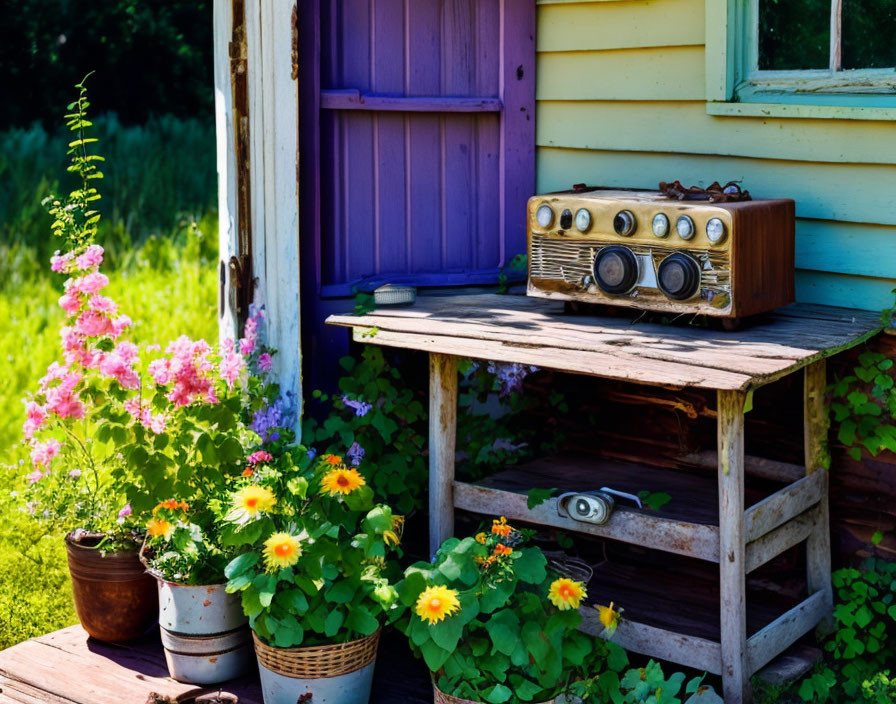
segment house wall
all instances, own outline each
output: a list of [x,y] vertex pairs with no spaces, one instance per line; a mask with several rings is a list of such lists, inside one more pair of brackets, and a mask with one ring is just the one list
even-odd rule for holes
[[876,310],[891,305],[896,278],[896,125],[891,121],[843,119],[807,119],[708,115],[706,109],[705,0],[539,0],[537,11],[536,131],[538,192],[562,189],[583,181],[594,185],[656,188],[659,181],[680,180],[686,185],[739,180],[756,197],[793,197],[796,202],[797,300]]

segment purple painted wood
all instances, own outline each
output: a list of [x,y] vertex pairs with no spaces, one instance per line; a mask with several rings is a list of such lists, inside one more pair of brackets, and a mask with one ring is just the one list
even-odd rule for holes
[[504,106],[499,98],[436,96],[398,96],[367,93],[362,93],[355,89],[333,89],[321,91],[321,108],[327,110],[363,110],[413,112],[500,112]]
[[493,282],[508,259],[525,249],[525,202],[534,189],[534,0],[312,0],[302,5],[301,42],[315,41],[313,52],[302,48],[300,127],[301,178],[315,182],[300,184],[302,221],[301,236],[303,311],[311,354],[321,351],[320,339],[334,340],[321,322],[322,297],[345,296],[358,281],[408,281],[427,286]]

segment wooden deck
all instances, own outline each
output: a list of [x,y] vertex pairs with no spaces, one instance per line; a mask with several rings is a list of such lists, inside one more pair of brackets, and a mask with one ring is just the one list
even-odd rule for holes
[[485,294],[441,297],[419,297],[415,305],[404,308],[381,308],[362,316],[347,315],[329,316],[328,324],[352,327],[355,339],[364,343],[407,348],[454,356],[529,364],[545,368],[652,385],[743,391],[754,389],[869,338],[882,329],[878,313],[803,304],[795,304],[745,322],[742,330],[727,332],[683,325],[633,324],[630,319],[565,314],[563,303],[516,295]]
[[[134,644],[118,646],[101,643],[88,638],[81,626],[74,626],[21,643],[0,653],[0,704],[145,704],[151,693],[173,698],[195,688],[169,679],[157,632]],[[403,637],[393,632],[385,634],[379,652],[371,700],[371,704],[431,704],[432,698],[428,675],[424,666],[413,658]],[[222,689],[236,694],[241,704],[262,704],[261,692],[256,675],[241,681],[235,681],[221,685]]]

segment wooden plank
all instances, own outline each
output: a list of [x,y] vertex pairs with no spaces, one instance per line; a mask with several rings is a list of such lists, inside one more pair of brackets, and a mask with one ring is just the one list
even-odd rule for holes
[[827,442],[829,427],[829,417],[825,399],[826,387],[826,364],[823,360],[806,367],[804,374],[804,453],[806,465],[807,479],[814,477],[822,480],[823,491],[820,498],[818,522],[807,543],[807,586],[810,594],[819,594],[823,604],[825,620],[832,626],[833,599],[831,577],[831,552],[829,519],[829,499],[828,495],[829,471],[826,467],[829,462]]
[[806,539],[819,527],[819,512],[817,507],[807,511],[756,540],[748,543],[746,547],[746,564],[745,571],[748,573]]
[[463,482],[454,482],[454,507],[486,515],[503,515],[512,520],[517,520],[620,541],[714,562],[719,560],[719,548],[718,529],[714,526],[691,523],[652,516],[618,504],[609,521],[603,525],[586,523],[558,514],[557,499],[550,499],[532,509],[527,508],[527,494],[496,489]]
[[[616,633],[609,639],[629,651],[674,662],[687,667],[720,675],[720,647],[718,643],[702,638],[680,634],[667,630],[632,621],[623,617],[620,621]],[[592,635],[602,635],[604,627],[600,622],[597,610],[590,606],[582,606],[579,611],[582,616],[581,630]]]
[[847,301],[852,305],[871,311],[879,311],[893,304],[893,289],[896,285],[896,278],[872,278],[831,273],[797,270],[795,279],[797,300],[825,305],[836,305]]
[[854,311],[833,312],[816,317],[800,316],[791,306],[757,324],[732,334],[684,327],[645,324],[633,326],[625,319],[562,315],[560,305],[522,296],[485,295],[420,298],[415,306],[397,310],[382,309],[363,316],[330,316],[327,323],[353,327],[358,341],[464,356],[532,364],[549,368],[649,384],[737,390],[768,383],[813,361],[854,345],[874,334],[880,326],[879,317]]
[[[799,465],[772,460],[753,456],[745,455],[744,460],[745,473],[754,476],[775,481],[783,481],[789,483],[796,481],[805,475],[805,468]],[[707,450],[676,457],[676,461],[685,465],[702,467],[716,471],[718,467],[718,452]]]
[[[667,47],[574,52],[538,53],[536,64],[538,76],[551,78],[539,80],[536,91],[536,101],[567,100],[583,101],[600,100],[622,101],[637,100],[652,101],[703,100],[705,92],[703,44],[694,46]],[[616,129],[617,136],[625,131]],[[539,121],[544,119],[539,112]]]
[[749,638],[747,643],[748,674],[753,674],[792,644],[800,637],[811,630],[829,611],[824,592],[817,592]]
[[684,183],[708,185],[715,177],[706,174],[721,174],[720,179],[743,182],[755,198],[774,198],[785,194],[796,201],[796,215],[805,218],[896,225],[896,209],[889,207],[893,197],[889,187],[894,175],[894,166],[871,164],[825,164],[823,169],[811,162],[780,161],[677,153],[655,153],[647,151],[586,150],[553,148],[539,145],[537,191],[542,193],[567,189],[587,175],[589,183],[613,187],[656,188],[658,180],[669,173]]
[[745,536],[746,542],[752,542],[820,502],[827,492],[827,482],[825,473],[817,473],[805,477],[787,486],[748,509],[744,515]]
[[[854,122],[810,119],[741,117],[729,119],[707,115],[703,99],[686,100],[682,95],[668,95],[662,91],[648,96],[582,94],[580,80],[575,83],[552,84],[550,95],[539,95],[539,118],[536,131],[537,144],[545,146],[583,149],[646,152],[669,152],[801,161],[817,163],[893,164],[896,151],[896,137],[887,122],[868,123],[856,130]],[[624,129],[609,129],[613,125],[624,125]]]
[[502,100],[496,97],[448,96],[407,96],[381,95],[373,93],[362,93],[355,89],[329,89],[321,91],[321,108],[327,110],[358,110],[381,111],[422,112],[450,112],[471,113],[482,112],[500,112],[504,106]]
[[704,0],[665,0],[654,2],[647,0],[624,0],[600,5],[576,3],[541,6],[538,11],[537,51],[542,52],[559,52],[692,45],[703,44],[703,24],[696,20],[703,11]]
[[797,219],[795,247],[796,263],[798,268],[807,270],[883,278],[890,277],[890,288],[895,284],[891,280],[896,278],[896,255],[893,250],[896,239],[896,227],[876,225]]
[[429,452],[429,479],[430,551],[433,556],[442,542],[454,534],[454,496],[455,452],[458,392],[457,358],[443,354],[431,353],[430,359]]
[[10,679],[0,673],[0,704],[77,704],[73,700],[48,693],[16,680]]
[[744,409],[746,393],[718,391],[718,396],[719,510],[720,566],[721,659],[724,698],[727,704],[741,704],[751,701],[751,694],[746,647],[746,606],[744,512]]
[[[875,96],[874,105],[869,105],[865,96],[842,96],[843,104],[833,105],[823,105],[806,103],[735,102],[720,102],[723,98],[717,98],[708,94],[706,106],[708,114],[722,116],[766,117],[787,117],[807,119],[828,119],[862,121],[892,121],[896,116],[896,108],[882,105],[892,105],[891,99],[879,95]],[[796,97],[788,96],[791,101]]]

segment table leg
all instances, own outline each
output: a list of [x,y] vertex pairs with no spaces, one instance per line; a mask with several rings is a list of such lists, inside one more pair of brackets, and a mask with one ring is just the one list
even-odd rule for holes
[[429,504],[430,526],[430,551],[433,556],[441,543],[454,534],[454,504],[453,487],[455,475],[455,459],[458,388],[457,358],[443,354],[430,353],[429,455]]
[[746,649],[745,547],[744,538],[744,418],[745,392],[718,391],[718,418],[720,569],[721,664],[725,704],[744,704],[752,700]]
[[[821,470],[827,474],[827,458],[828,415],[825,403],[826,377],[826,365],[824,359],[805,367],[804,396],[804,454],[807,475]],[[818,520],[815,528],[807,541],[807,583],[810,596],[819,591],[825,592],[829,613],[827,620],[830,626],[833,607],[831,576],[831,558],[828,493],[826,489],[819,505]]]

